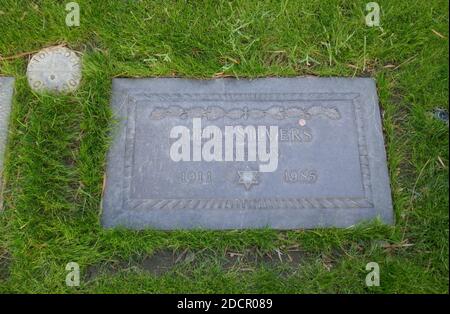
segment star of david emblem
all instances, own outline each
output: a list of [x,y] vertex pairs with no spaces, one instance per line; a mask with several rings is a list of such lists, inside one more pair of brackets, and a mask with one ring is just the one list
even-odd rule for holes
[[242,171],[238,171],[239,179],[239,184],[243,184],[246,190],[250,190],[253,184],[254,185],[255,185],[259,183],[258,178],[258,171],[248,170],[244,170]]

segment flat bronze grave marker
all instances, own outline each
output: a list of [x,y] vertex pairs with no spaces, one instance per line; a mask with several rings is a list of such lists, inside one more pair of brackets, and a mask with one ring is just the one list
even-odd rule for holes
[[113,83],[112,106],[117,122],[112,133],[113,142],[109,152],[103,203],[103,226],[108,227],[121,226],[136,229],[221,229],[268,228],[285,229],[328,227],[346,227],[377,217],[386,223],[393,223],[392,203],[375,82],[367,78],[290,78],[194,80],[167,78],[148,79],[115,79]]

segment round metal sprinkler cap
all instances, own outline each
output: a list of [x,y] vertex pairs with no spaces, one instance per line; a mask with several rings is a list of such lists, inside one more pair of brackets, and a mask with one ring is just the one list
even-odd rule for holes
[[65,47],[60,46],[56,46],[43,49],[34,55],[31,59],[28,65],[27,72],[28,81],[31,88],[36,91],[71,92],[76,90],[79,85],[81,78],[81,60],[75,52]]

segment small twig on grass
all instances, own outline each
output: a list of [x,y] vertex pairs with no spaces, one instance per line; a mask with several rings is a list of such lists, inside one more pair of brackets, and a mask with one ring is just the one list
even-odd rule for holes
[[443,39],[446,39],[446,37],[440,33],[433,29],[431,29],[434,34]]
[[408,63],[412,61],[416,58],[416,54],[415,56],[413,56],[409,58],[394,68],[393,69],[394,71],[398,69],[399,67]]
[[410,242],[409,244],[407,240],[405,240],[397,244],[385,244],[381,246],[384,248],[390,250],[401,248],[405,248],[410,247],[415,245],[411,243]]
[[[0,56],[0,61],[3,61],[12,60],[28,56],[32,54],[34,54],[40,51],[41,49],[37,50],[36,50],[25,52],[20,53],[15,55],[4,57]],[[64,47],[67,45],[65,44],[59,44],[54,47]]]
[[447,169],[447,167],[442,160],[440,156],[437,157],[437,158],[439,162],[444,169]]
[[275,251],[277,254],[280,261],[281,262],[283,262],[282,258],[282,254],[279,249],[275,249]]
[[181,261],[182,258],[187,254],[188,250],[187,247],[184,251],[179,254],[174,263],[175,264],[176,264]]
[[219,73],[215,73],[213,76],[213,78],[224,78],[233,77],[231,78],[235,77],[234,75],[230,74],[226,74],[223,72],[217,72]]
[[39,51],[40,50],[33,50],[35,51],[23,52],[12,56],[4,57],[0,56],[0,61],[12,60],[14,59],[21,58],[27,56],[31,54],[33,54]]
[[228,252],[228,255],[232,258],[237,257],[235,256],[240,257],[244,256],[243,254],[239,253],[232,252]]

